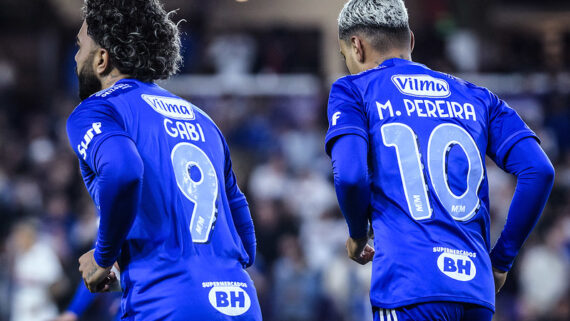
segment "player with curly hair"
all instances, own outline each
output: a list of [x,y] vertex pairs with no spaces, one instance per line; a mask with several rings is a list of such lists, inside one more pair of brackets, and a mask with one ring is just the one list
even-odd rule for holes
[[211,119],[197,107],[155,84],[154,80],[167,78],[176,73],[181,62],[179,30],[158,0],[85,0],[84,21],[77,37],[78,52],[75,56],[81,102],[68,118],[67,129],[70,143],[78,157],[83,179],[100,215],[100,224],[95,248],[80,257],[79,268],[86,286],[91,292],[105,292],[117,285],[117,273],[111,270],[116,261],[121,271],[120,281],[123,292],[121,307],[121,320],[262,320],[255,288],[245,268],[253,264],[256,246],[254,229],[247,201],[237,185],[225,139]]

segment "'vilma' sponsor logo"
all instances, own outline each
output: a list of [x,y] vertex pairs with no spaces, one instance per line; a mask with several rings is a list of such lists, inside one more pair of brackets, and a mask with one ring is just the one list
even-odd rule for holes
[[195,115],[191,104],[184,100],[177,98],[172,97],[156,96],[144,94],[140,97],[157,112],[167,117],[176,119],[187,120],[191,120],[195,119]]
[[442,98],[450,96],[449,84],[445,80],[432,77],[428,75],[394,75],[391,79],[400,92],[407,95],[421,97],[427,97]]

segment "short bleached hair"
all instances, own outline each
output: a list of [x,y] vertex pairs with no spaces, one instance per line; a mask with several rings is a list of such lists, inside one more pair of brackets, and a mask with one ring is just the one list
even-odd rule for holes
[[381,32],[390,34],[393,36],[402,36],[409,33],[408,14],[403,0],[350,0],[345,4],[338,17],[339,38],[346,40],[353,34],[357,32],[363,32],[372,36],[376,32]]

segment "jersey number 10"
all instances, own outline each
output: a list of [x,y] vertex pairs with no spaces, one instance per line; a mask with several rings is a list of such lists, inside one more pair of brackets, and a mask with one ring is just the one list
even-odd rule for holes
[[[429,138],[427,149],[427,158],[428,170],[431,180],[431,184],[439,201],[451,216],[458,221],[466,221],[475,215],[480,205],[480,200],[477,194],[484,176],[483,164],[479,150],[472,137],[462,128],[454,124],[441,124],[432,131]],[[416,220],[429,219],[432,215],[432,210],[427,192],[428,188],[424,173],[424,167],[422,163],[416,134],[410,127],[402,123],[392,123],[381,126],[381,132],[384,145],[395,148],[403,187],[410,214]],[[454,194],[450,188],[447,174],[448,168],[448,154],[453,146],[459,146],[467,157],[469,166],[467,174],[467,189],[460,195]]]

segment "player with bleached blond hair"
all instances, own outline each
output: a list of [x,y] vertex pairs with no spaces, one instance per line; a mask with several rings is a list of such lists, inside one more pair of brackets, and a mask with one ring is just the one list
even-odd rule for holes
[[[349,257],[361,264],[373,261],[372,283],[370,295],[376,321],[433,320],[490,321],[494,312],[495,294],[502,286],[516,256],[541,214],[553,184],[554,170],[548,158],[540,147],[538,137],[506,103],[488,90],[452,76],[435,71],[410,59],[415,37],[409,28],[407,10],[402,0],[349,0],[343,8],[338,19],[340,49],[351,75],[338,79],[332,87],[328,104],[329,128],[326,137],[326,151],[332,158],[335,186],[340,207],[347,221],[350,235],[346,244]],[[503,232],[493,248],[490,243],[489,193],[484,155],[489,156],[499,167],[517,177],[517,184]],[[367,226],[370,218],[374,235],[374,247],[368,245]]]

